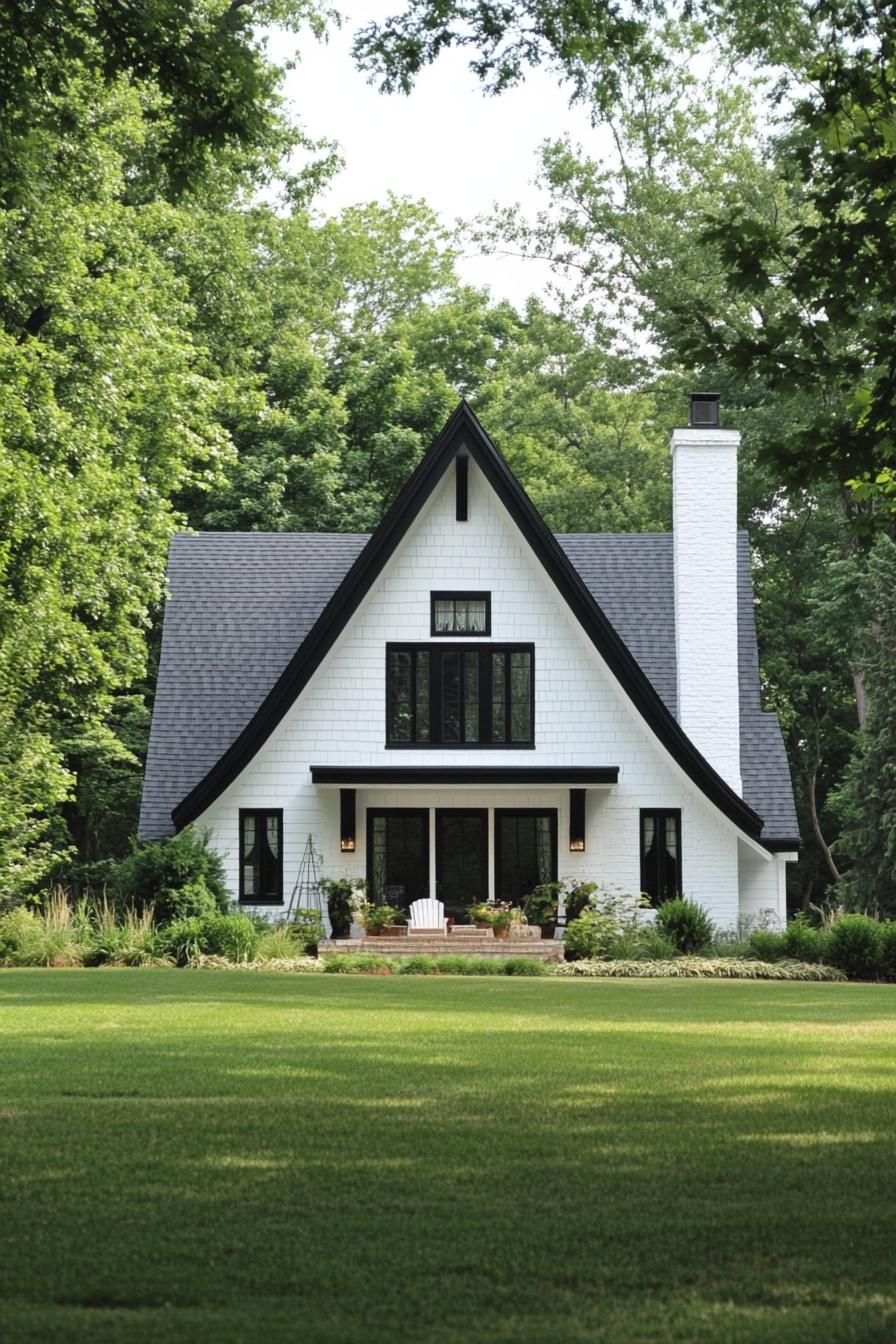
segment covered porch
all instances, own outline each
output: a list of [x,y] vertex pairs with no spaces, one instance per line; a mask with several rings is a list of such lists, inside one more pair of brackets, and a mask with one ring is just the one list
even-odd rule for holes
[[[480,901],[506,902],[517,907],[539,883],[556,881],[562,872],[564,854],[582,856],[587,846],[588,791],[609,792],[618,781],[618,767],[326,767],[311,767],[313,783],[321,792],[339,791],[340,852],[367,882],[368,900],[406,912],[414,900],[432,898],[441,901],[452,926],[468,925],[468,907]],[[460,950],[461,936],[455,935],[451,950]]]

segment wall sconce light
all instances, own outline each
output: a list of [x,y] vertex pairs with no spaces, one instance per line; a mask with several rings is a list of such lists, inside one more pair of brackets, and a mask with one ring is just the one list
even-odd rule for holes
[[356,843],[356,791],[352,789],[340,789],[340,848],[343,853],[355,853]]
[[586,832],[585,809],[586,791],[582,789],[571,789],[570,794],[569,821],[569,851],[579,853],[584,852],[586,848]]

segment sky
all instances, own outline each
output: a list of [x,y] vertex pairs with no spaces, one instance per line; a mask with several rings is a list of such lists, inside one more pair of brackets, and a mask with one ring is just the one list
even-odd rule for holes
[[[292,111],[309,135],[337,140],[347,165],[318,204],[331,213],[349,204],[385,198],[387,192],[425,199],[447,223],[489,211],[494,202],[509,206],[518,201],[526,215],[536,212],[540,197],[532,182],[538,170],[537,149],[543,140],[567,133],[594,155],[600,144],[583,109],[569,109],[566,95],[547,73],[533,72],[524,85],[496,97],[486,97],[467,66],[465,54],[450,50],[421,75],[411,96],[380,94],[354,67],[350,51],[353,33],[367,22],[401,10],[401,0],[341,0],[346,23],[322,45],[307,34],[273,34],[268,45],[272,55],[282,61],[298,47],[302,60],[286,77],[285,92]],[[458,265],[464,280],[476,285],[488,285],[495,297],[521,304],[529,292],[542,292],[551,277],[548,266],[541,261],[477,255],[471,248]]]

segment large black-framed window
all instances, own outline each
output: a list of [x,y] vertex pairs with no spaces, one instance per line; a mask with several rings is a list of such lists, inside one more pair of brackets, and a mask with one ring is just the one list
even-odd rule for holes
[[682,889],[681,809],[642,809],[640,813],[640,846],[641,890],[657,905],[680,896]]
[[527,809],[507,809],[495,808],[495,896],[498,901],[506,901],[520,906],[538,884],[557,881],[557,808]]
[[491,594],[487,592],[447,591],[436,591],[431,593],[431,635],[435,637],[449,637],[459,635],[485,637],[491,635]]
[[279,809],[239,809],[239,901],[251,904],[281,904],[283,899],[283,812]]
[[406,912],[412,902],[429,897],[429,809],[409,808],[367,808],[367,867],[368,899],[375,905],[387,904]]
[[501,747],[534,747],[534,645],[472,645],[453,643],[449,645],[387,644],[386,649],[386,744],[390,747],[413,746]]

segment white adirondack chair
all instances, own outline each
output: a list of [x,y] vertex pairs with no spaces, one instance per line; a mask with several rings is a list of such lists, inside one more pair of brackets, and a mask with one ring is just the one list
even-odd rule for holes
[[423,934],[431,934],[447,935],[448,921],[444,916],[444,906],[442,902],[436,899],[419,899],[411,904],[409,910],[408,935]]

